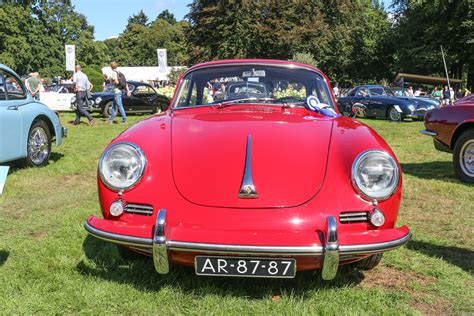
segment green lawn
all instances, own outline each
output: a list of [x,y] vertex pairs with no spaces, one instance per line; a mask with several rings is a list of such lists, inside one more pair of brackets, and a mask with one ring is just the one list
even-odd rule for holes
[[[300,273],[292,280],[285,280],[197,277],[190,268],[174,267],[169,275],[163,276],[156,274],[151,259],[126,262],[120,259],[114,246],[88,236],[83,228],[83,221],[90,214],[100,214],[96,185],[96,171],[98,158],[106,144],[126,126],[120,124],[106,125],[102,120],[96,127],[68,125],[73,114],[62,114],[62,121],[69,127],[69,136],[62,147],[55,148],[49,165],[40,169],[13,169],[8,177],[6,190],[0,200],[0,312],[6,314],[55,313],[162,313],[225,314],[230,313],[341,314],[358,314],[369,312],[376,314],[422,313],[426,314],[474,312],[474,244],[473,240],[474,214],[474,187],[459,182],[453,172],[451,155],[435,151],[429,138],[418,133],[422,126],[420,122],[393,123],[381,120],[365,120],[384,136],[398,156],[404,172],[403,199],[398,224],[407,224],[413,230],[413,240],[401,249],[387,253],[381,265],[371,272],[340,271],[336,279],[330,282],[322,281],[319,271]],[[132,116],[130,122],[139,121],[144,116]]]

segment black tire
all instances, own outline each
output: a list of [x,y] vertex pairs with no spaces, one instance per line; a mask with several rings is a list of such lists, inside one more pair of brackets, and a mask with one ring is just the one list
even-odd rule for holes
[[398,122],[403,120],[403,118],[402,114],[398,112],[394,106],[390,106],[387,112],[387,118],[393,122]]
[[144,258],[144,255],[142,255],[136,252],[131,250],[128,248],[123,246],[117,245],[117,249],[120,257],[124,260],[128,261],[132,260],[136,260]]
[[352,264],[354,268],[356,268],[362,270],[371,270],[377,266],[381,261],[383,256],[383,252],[378,254],[371,255],[371,256],[359,261]]
[[50,130],[48,124],[43,120],[39,119],[34,121],[29,131],[27,141],[27,151],[26,164],[31,167],[40,167],[45,166],[48,162],[50,157],[51,151],[51,146],[52,138]]
[[105,118],[109,118],[111,116],[111,112],[113,104],[113,101],[110,101],[106,103],[102,110],[102,114]]
[[469,183],[474,183],[474,129],[469,129],[461,134],[457,140],[454,147],[453,158],[453,163],[455,172],[458,178],[463,181]]

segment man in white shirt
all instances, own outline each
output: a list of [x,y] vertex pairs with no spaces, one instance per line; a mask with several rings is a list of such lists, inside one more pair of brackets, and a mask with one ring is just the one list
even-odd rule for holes
[[87,117],[89,125],[92,126],[95,122],[91,115],[85,110],[84,106],[87,102],[87,91],[91,90],[93,86],[88,79],[87,75],[82,72],[80,65],[76,65],[75,69],[75,73],[73,76],[73,81],[75,85],[76,99],[76,116],[75,120],[72,124],[76,125],[80,124],[81,115]]

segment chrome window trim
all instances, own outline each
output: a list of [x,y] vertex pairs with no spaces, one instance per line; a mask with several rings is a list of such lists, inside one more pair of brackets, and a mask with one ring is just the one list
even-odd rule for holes
[[[206,65],[198,65],[188,70],[183,74],[179,83],[179,88],[181,88],[181,83],[185,77],[194,72],[198,70],[209,68],[221,67],[234,65],[251,66],[251,65],[258,66],[272,66],[290,69],[308,70],[317,74],[322,78],[327,85],[329,96],[331,103],[335,103],[331,96],[330,85],[325,76],[324,73],[317,69],[307,66],[299,65],[288,63],[276,63],[271,61],[269,62],[247,62],[249,61],[242,62],[236,61],[230,62],[221,63]],[[193,108],[206,107],[211,107],[219,104],[196,105],[198,106],[180,107],[182,108],[175,107],[175,98],[173,98],[173,102],[170,107],[171,110],[180,110]],[[338,105],[334,104],[331,104],[332,109],[336,109]],[[277,105],[281,107],[283,104],[273,104],[269,103],[268,105]],[[174,95],[177,96],[178,92]]]
[[[135,187],[140,181],[144,175],[147,164],[147,160],[144,152],[139,146],[134,143],[125,141],[126,142],[119,142],[115,143],[107,148],[100,157],[98,166],[98,170],[99,176],[103,184],[110,189],[114,191],[126,191],[131,189]],[[112,185],[105,180],[103,175],[101,166],[104,159],[107,153],[115,147],[121,145],[128,145],[135,149],[139,153],[141,162],[143,166],[140,176],[137,178],[136,182],[129,186],[124,188],[119,188]]]

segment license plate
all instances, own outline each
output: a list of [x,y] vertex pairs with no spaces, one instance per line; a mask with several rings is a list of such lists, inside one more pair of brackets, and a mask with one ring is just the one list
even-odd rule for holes
[[195,271],[197,275],[218,276],[233,276],[252,277],[275,278],[294,278],[296,273],[296,259],[286,259],[280,258],[276,259],[262,258],[238,257],[221,257],[195,256]]

